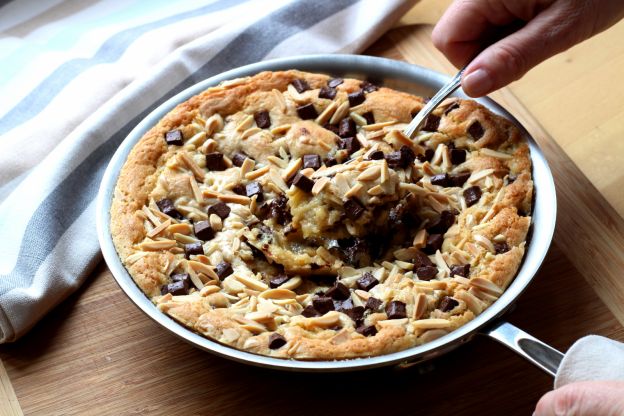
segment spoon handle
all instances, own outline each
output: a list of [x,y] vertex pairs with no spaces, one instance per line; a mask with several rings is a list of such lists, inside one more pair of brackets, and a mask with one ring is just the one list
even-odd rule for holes
[[461,83],[461,78],[463,73],[467,66],[465,66],[459,70],[455,76],[431,98],[429,102],[422,108],[404,130],[403,132],[407,137],[412,138],[415,133],[419,131],[426,119],[440,103],[456,90],[458,89]]

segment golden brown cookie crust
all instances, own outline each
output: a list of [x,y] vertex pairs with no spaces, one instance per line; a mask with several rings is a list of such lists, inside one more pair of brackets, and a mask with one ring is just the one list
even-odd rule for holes
[[[165,313],[199,333],[236,348],[268,356],[309,360],[351,358],[385,354],[418,345],[450,332],[474,318],[498,298],[513,279],[523,258],[532,200],[531,162],[528,148],[516,126],[473,101],[451,99],[434,112],[439,122],[434,131],[422,132],[412,142],[399,132],[423,104],[423,99],[386,88],[370,88],[361,104],[349,105],[348,94],[359,92],[362,81],[347,79],[337,87],[335,99],[318,99],[319,89],[327,85],[330,76],[293,71],[264,73],[220,84],[180,104],[144,135],[132,150],[120,173],[111,208],[111,233],[120,258],[139,287]],[[371,238],[367,233],[385,220],[391,226],[390,207],[406,203],[422,223],[403,226],[409,230],[398,246],[387,242],[384,258],[362,257],[350,264],[343,253],[328,250],[325,236],[340,241]],[[309,317],[301,316],[304,307],[314,307],[315,292],[328,290],[332,285],[317,278],[320,274],[334,274],[349,290],[350,307],[364,306],[371,295],[384,303],[378,311],[367,310],[360,320],[335,310]],[[266,202],[284,194],[292,217],[288,225],[260,215],[262,201],[232,192],[234,184],[260,182]],[[350,155],[339,149],[342,140],[324,125],[349,118],[355,122],[360,150]],[[215,237],[202,242],[204,255],[184,256],[184,245],[197,240],[189,220],[209,222]],[[418,158],[405,167],[391,168],[384,159],[368,160],[374,149],[389,154],[404,146],[409,147]],[[433,252],[426,241],[442,211],[452,212],[453,224],[442,230],[443,244]],[[185,294],[161,294],[161,288],[171,283],[171,274],[189,274],[188,289]],[[419,278],[414,253],[429,250],[428,260],[436,270],[434,278]],[[367,210],[358,219],[346,219],[340,205],[356,197]],[[467,172],[469,176],[461,186],[439,186],[431,183],[433,176],[447,173],[451,177]],[[215,171],[206,168],[205,153],[224,153],[227,170]],[[163,213],[155,202],[168,198],[186,218],[180,221]],[[310,193],[288,183],[299,170],[317,186]],[[232,211],[223,221],[207,214],[207,208],[224,201]],[[324,162],[320,169],[302,169],[300,158],[310,154],[319,154]],[[392,300],[405,304],[405,317],[390,318],[385,309]],[[358,289],[357,280],[368,271],[380,282],[370,290]],[[184,139],[184,146],[166,145],[165,134],[179,128]],[[283,271],[291,278],[276,290],[269,287],[269,277]],[[312,103],[318,117],[301,121],[297,107]],[[268,110],[271,127],[257,127],[253,114]],[[221,261],[233,265],[233,273],[219,280],[215,268]],[[481,192],[477,203],[466,204],[465,189],[478,186]],[[466,150],[466,161],[451,163],[452,147]],[[230,165],[234,154],[243,152],[250,158],[240,167]],[[269,337],[277,332],[287,343],[270,349]],[[454,266],[470,264],[468,277],[450,271]],[[300,92],[294,85],[302,79],[310,88]],[[373,327],[376,334],[356,332],[357,327]],[[374,125],[366,124],[364,114],[372,112]],[[433,159],[426,162],[424,150],[433,149]],[[340,159],[337,165],[329,167],[328,156]]]

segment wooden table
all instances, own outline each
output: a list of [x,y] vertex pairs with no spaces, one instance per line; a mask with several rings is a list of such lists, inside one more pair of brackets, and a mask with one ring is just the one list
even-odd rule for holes
[[[321,375],[293,374],[253,368],[218,358],[189,346],[166,333],[145,317],[120,291],[103,263],[88,282],[16,344],[0,346],[0,415],[41,414],[222,414],[406,414],[530,414],[538,398],[553,386],[550,378],[511,352],[489,340],[479,338],[430,364],[406,370],[385,369],[348,374]],[[624,266],[624,198],[618,190],[624,183],[622,163],[624,127],[623,84],[607,87],[603,77],[613,75],[624,59],[623,22],[600,36],[541,66],[523,80],[493,95],[523,123],[542,146],[551,165],[558,190],[559,214],[555,242],[538,276],[507,319],[562,351],[580,337],[593,332],[624,341],[624,279],[619,278]],[[451,73],[453,69],[430,43],[430,23],[435,21],[449,1],[425,0],[403,18],[403,26],[391,30],[365,53],[399,59]]]

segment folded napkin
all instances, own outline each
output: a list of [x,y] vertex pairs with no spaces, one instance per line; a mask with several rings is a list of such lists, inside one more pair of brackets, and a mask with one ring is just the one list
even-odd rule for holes
[[182,90],[208,77],[236,67],[274,57],[319,53],[357,53],[372,43],[412,6],[415,1],[337,0],[233,0],[205,1],[190,0],[135,2],[120,0],[87,0],[83,1],[42,0],[35,2],[13,1],[0,6],[0,138],[3,148],[0,159],[0,342],[14,341],[26,332],[48,311],[80,286],[101,258],[95,228],[95,200],[101,178],[109,160],[120,143],[137,123],[158,105]]
[[555,389],[570,383],[581,381],[606,380],[624,380],[624,344],[604,337],[594,335],[590,335],[580,339],[574,343],[566,353],[558,369],[555,380]]

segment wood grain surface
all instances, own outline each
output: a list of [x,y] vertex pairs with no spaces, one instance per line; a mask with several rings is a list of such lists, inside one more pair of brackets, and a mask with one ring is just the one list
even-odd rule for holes
[[[445,414],[464,415],[487,414],[526,415],[531,413],[538,398],[552,387],[552,379],[510,351],[490,340],[478,337],[455,351],[425,365],[405,370],[386,369],[333,375],[286,373],[255,368],[231,362],[193,348],[165,332],[134,307],[117,286],[105,265],[101,266],[81,289],[58,307],[17,343],[0,347],[0,415],[109,415],[133,414],[214,415],[418,414]],[[565,350],[579,337],[592,333],[624,341],[624,284],[617,276],[624,268],[624,228],[622,218],[601,193],[606,191],[599,181],[589,180],[561,148],[569,149],[559,136],[552,139],[550,127],[544,129],[531,104],[527,108],[516,98],[517,90],[506,89],[493,96],[524,124],[544,149],[554,174],[558,191],[559,214],[555,242],[535,280],[517,302],[516,309],[506,316],[509,321],[560,350]],[[430,26],[414,25],[392,30],[369,49],[366,53],[404,60],[450,73],[454,70],[433,47],[429,38]],[[424,22],[435,21],[447,1],[427,0],[416,7],[429,5],[416,14]],[[612,170],[613,175],[623,177],[624,168]],[[408,22],[414,22],[414,15],[407,15]],[[598,151],[604,151],[603,143],[599,141]]]

